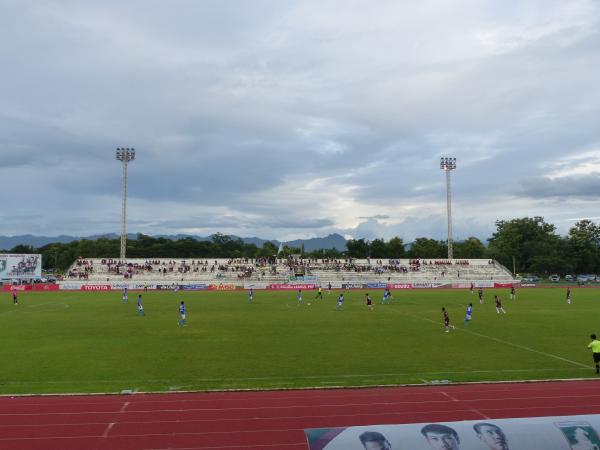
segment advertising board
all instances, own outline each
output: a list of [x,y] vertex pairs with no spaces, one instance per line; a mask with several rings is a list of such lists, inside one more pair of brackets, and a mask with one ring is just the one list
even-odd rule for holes
[[268,289],[273,290],[308,290],[315,289],[315,285],[313,284],[270,284],[268,288]]
[[309,450],[334,450],[395,449],[428,450],[436,449],[473,450],[493,449],[552,450],[595,450],[600,448],[600,415],[582,415],[578,416],[546,417],[509,419],[489,419],[454,422],[360,426],[355,427],[305,430]]
[[264,290],[269,288],[270,284],[271,283],[263,282],[244,282],[244,287],[242,287],[246,290],[252,289],[257,290]]
[[343,283],[342,286],[342,288],[347,290],[354,289],[365,289],[367,285],[366,283]]
[[388,284],[387,287],[389,289],[412,289],[414,285],[410,284],[401,284],[395,283],[397,284]]
[[22,279],[41,278],[42,262],[42,256],[38,254],[0,254],[0,279]]
[[237,289],[235,288],[237,288],[235,284],[222,284],[214,285],[216,284],[213,284],[209,285],[208,289],[214,291],[232,291]]
[[181,289],[184,290],[196,291],[199,290],[208,290],[209,288],[210,287],[206,284],[190,284],[188,285],[180,285]]
[[5,291],[29,291],[33,289],[31,284],[25,285],[8,285],[8,284],[2,286],[2,290]]
[[105,285],[107,284],[99,285],[87,285],[83,284],[85,285],[81,285],[80,290],[85,291],[108,291],[112,290],[112,285]]

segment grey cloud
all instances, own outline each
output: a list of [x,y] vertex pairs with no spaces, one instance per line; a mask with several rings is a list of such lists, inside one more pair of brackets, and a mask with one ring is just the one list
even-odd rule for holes
[[388,215],[381,214],[377,215],[371,216],[366,216],[358,217],[361,219],[371,220],[384,219],[388,219],[391,217]]
[[[600,94],[596,87],[600,65],[597,50],[600,10],[596,2],[525,2],[532,15],[522,18],[521,10],[509,5],[474,8],[467,2],[433,8],[384,2],[375,10],[366,2],[357,4],[261,1],[250,4],[182,1],[176,9],[158,2],[48,3],[3,2],[0,18],[0,56],[8,69],[0,73],[0,171],[6,183],[29,182],[2,206],[18,211],[25,204],[35,205],[45,218],[36,227],[85,234],[90,226],[113,231],[119,222],[120,168],[114,158],[115,146],[136,146],[139,158],[130,166],[131,225],[150,233],[202,225],[211,232],[245,230],[270,238],[344,230],[351,234],[369,236],[424,232],[444,237],[445,184],[438,166],[440,155],[456,156],[460,165],[453,177],[454,200],[460,205],[493,205],[512,195],[518,201],[566,192],[589,199],[594,182],[554,188],[541,178],[513,188],[532,174],[544,175],[543,165],[572,152],[598,149],[597,118],[600,112]],[[457,229],[482,229],[481,223],[497,219],[472,209],[468,217],[457,217]],[[295,212],[331,185],[331,192],[348,190],[326,205],[316,201],[305,214]],[[169,221],[154,217],[153,204],[166,205],[174,217]],[[21,224],[2,222],[0,232],[34,229],[25,219]],[[320,179],[332,180],[318,190],[311,193],[310,182]],[[204,211],[227,210],[228,217],[205,217]],[[365,221],[355,228],[344,228],[360,214]],[[522,211],[530,215],[535,204],[523,202]],[[293,189],[307,189],[303,198],[295,198]],[[350,204],[347,210],[331,212],[331,207]]]
[[600,173],[580,176],[568,176],[552,179],[545,177],[534,177],[520,181],[521,187],[515,192],[519,195],[542,199],[545,198],[560,198],[564,199],[571,198],[597,198],[600,191]]

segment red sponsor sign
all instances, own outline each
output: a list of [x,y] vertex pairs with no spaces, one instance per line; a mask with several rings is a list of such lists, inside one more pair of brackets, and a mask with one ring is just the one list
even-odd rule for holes
[[315,289],[315,284],[270,284],[267,289],[276,290],[302,290],[302,289],[306,290]]
[[49,283],[47,284],[36,284],[33,286],[33,290],[38,291],[55,291],[59,290],[59,286],[56,284]]
[[494,288],[509,288],[513,286],[515,284],[513,283],[494,283]]
[[388,284],[387,287],[389,289],[411,289],[413,288],[412,284],[408,284],[404,283],[405,284]]
[[27,291],[32,290],[32,286],[30,285],[4,285],[2,290],[5,291]]
[[80,289],[84,291],[108,291],[112,290],[112,286],[110,285],[82,285]]
[[213,284],[209,285],[209,290],[214,290],[225,291],[236,290],[236,285],[232,284],[228,284],[216,285]]

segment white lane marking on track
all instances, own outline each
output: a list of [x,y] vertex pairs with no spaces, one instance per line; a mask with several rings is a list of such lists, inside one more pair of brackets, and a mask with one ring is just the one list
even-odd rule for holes
[[452,401],[455,402],[459,402],[459,400],[454,397],[446,392],[444,391],[440,391],[440,393],[448,398]]
[[476,409],[471,409],[471,411],[476,413],[483,417],[485,419],[490,420],[491,418],[480,411]]
[[[269,421],[277,419],[296,419],[329,418],[333,415],[284,416],[276,415],[274,416],[269,416],[250,418],[239,418],[229,419],[225,418],[213,419],[166,420],[150,421],[124,421],[118,423],[124,425],[157,424],[211,423],[214,422],[241,421],[246,422],[258,420],[259,421]],[[460,408],[452,407],[451,409],[437,410],[429,410],[421,412],[415,412],[412,410],[375,413],[340,414],[336,413],[332,417],[359,417],[370,416],[374,417],[387,416],[414,416],[420,414],[431,414],[459,412],[476,412],[482,415],[481,411],[471,408]],[[568,409],[585,407],[592,410],[598,408],[600,404],[578,404],[576,405],[560,405],[562,406],[549,405],[502,408],[494,408],[486,407],[485,410],[498,412],[518,410],[530,410],[547,409],[556,410],[559,408]],[[63,423],[16,425],[1,425],[0,429],[6,427],[23,427],[32,428],[65,426],[66,427],[72,426],[74,427],[105,424],[107,422],[83,422],[79,423]],[[570,411],[561,415],[573,415]],[[13,438],[0,438],[0,440],[10,440]],[[150,414],[156,411],[146,411]],[[181,410],[184,412],[189,410]]]
[[125,411],[125,410],[130,403],[131,402],[125,402],[119,412],[122,413],[126,412]]
[[[214,408],[174,408],[143,410],[129,409],[126,413],[131,414],[149,413],[149,414],[169,412],[226,411],[276,410],[293,409],[349,407],[372,406],[397,405],[408,405],[431,404],[438,403],[447,404],[447,400],[421,400],[419,401],[389,401],[367,402],[337,403],[319,403],[271,406],[238,407]],[[483,401],[493,401],[502,402],[510,400],[524,400],[589,399],[593,395],[580,395],[562,396],[557,396],[508,397],[498,398],[480,398],[458,401],[462,403],[467,403]],[[114,412],[106,411],[80,411],[76,412],[56,412],[34,413],[2,413],[0,416],[34,416],[85,415],[114,414]],[[563,405],[561,406],[574,407],[581,406],[581,403],[574,405]],[[502,410],[502,408],[485,408],[492,410]],[[586,404],[583,406],[592,406]]]
[[[584,368],[588,369],[592,367],[582,363],[564,358],[560,356],[538,350],[518,344],[507,341],[491,336],[486,335],[462,328],[456,326],[456,330],[481,337],[492,340],[496,342],[524,350],[543,355],[575,365]],[[414,318],[419,320],[426,321],[436,324],[442,325],[442,323],[431,319],[410,314],[405,314],[396,310],[391,310],[405,316]]]
[[106,438],[108,435],[110,431],[115,424],[114,422],[110,422],[107,427],[102,436],[104,438]]

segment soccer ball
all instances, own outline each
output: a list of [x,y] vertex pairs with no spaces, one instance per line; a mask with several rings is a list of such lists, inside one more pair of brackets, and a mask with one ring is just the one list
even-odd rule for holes
[[309,306],[312,304],[309,302],[306,304]]

